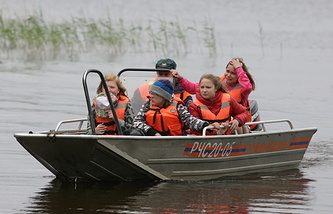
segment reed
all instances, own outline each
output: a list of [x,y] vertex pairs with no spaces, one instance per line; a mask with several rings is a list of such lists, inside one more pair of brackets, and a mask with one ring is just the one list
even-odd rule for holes
[[280,60],[284,59],[283,58],[283,43],[281,40],[280,45]]
[[210,20],[205,20],[205,22],[203,32],[204,36],[203,40],[205,45],[208,50],[209,54],[209,56],[216,56],[217,54],[217,48],[216,41],[215,30],[214,26],[211,25],[209,21]]
[[135,52],[137,52],[143,49],[143,46],[141,42],[143,38],[143,28],[141,25],[137,25],[131,24],[127,30],[126,38],[125,38],[129,45],[129,47],[130,51]]
[[1,44],[0,42],[1,48],[2,50],[6,50],[13,49],[17,47],[17,37],[16,22],[12,20],[4,20],[1,15],[0,18],[0,34]]
[[203,31],[203,32],[205,36],[203,39],[205,45],[209,52],[209,56],[211,56],[212,57],[217,55],[217,48],[215,35],[215,31],[214,27],[212,27],[206,26]]
[[258,21],[258,26],[259,36],[261,49],[262,53],[262,57],[266,56],[265,55],[264,44],[264,38],[263,27],[261,23],[259,22]]
[[[31,16],[26,19],[5,19],[0,13],[0,52],[5,53],[9,56],[19,52],[23,53],[23,58],[28,60],[31,59],[52,60],[57,58],[74,60],[79,59],[80,53],[93,51],[97,51],[101,54],[121,55],[127,52],[154,52],[160,55],[185,55],[193,51],[205,49],[210,56],[217,54],[216,45],[215,29],[210,23],[205,22],[203,26],[198,26],[197,24],[185,26],[181,25],[179,21],[151,20],[144,25],[136,23],[125,23],[123,19],[113,20],[109,17],[105,19],[96,20],[92,20],[81,17],[58,23],[54,23],[46,22],[42,14]],[[192,33],[195,32],[201,35],[196,37],[202,40],[193,44],[196,36]],[[198,47],[198,44],[203,44],[204,47]]]

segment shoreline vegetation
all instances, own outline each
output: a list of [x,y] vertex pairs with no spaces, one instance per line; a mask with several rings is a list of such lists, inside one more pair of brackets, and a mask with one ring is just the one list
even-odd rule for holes
[[8,59],[17,58],[27,61],[38,61],[64,59],[74,61],[80,59],[80,54],[90,52],[97,52],[100,54],[110,56],[120,56],[126,53],[143,53],[150,52],[167,55],[185,55],[199,51],[212,57],[217,55],[216,35],[214,26],[206,19],[201,25],[194,23],[189,26],[182,26],[179,21],[170,21],[160,20],[150,21],[146,24],[125,23],[122,19],[117,20],[113,20],[109,17],[98,20],[92,20],[80,17],[59,23],[46,22],[41,15],[34,15],[24,19],[19,18],[13,19],[5,19],[0,13],[0,55],[2,59]]

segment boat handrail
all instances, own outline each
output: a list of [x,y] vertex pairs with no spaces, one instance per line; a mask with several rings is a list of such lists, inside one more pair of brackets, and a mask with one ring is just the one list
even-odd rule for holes
[[118,72],[117,76],[120,77],[121,75],[122,74],[128,71],[134,71],[149,72],[159,72],[157,71],[166,72],[170,72],[170,70],[168,69],[159,69],[143,68],[126,68],[124,69],[123,69],[119,72]]
[[[291,130],[294,129],[292,122],[288,119],[279,119],[275,120],[267,120],[263,121],[249,122],[245,123],[245,125],[249,127],[250,125],[254,125],[261,124],[263,129],[260,131],[258,132],[266,132],[266,129],[265,124],[279,123],[283,123],[286,122],[289,126]],[[203,129],[203,136],[206,136],[206,131],[209,129],[213,129],[214,127],[210,125]],[[236,130],[235,131],[236,136],[238,134]],[[219,127],[224,128],[224,126],[222,125]]]
[[[117,76],[120,78],[123,73],[128,72],[142,72],[140,73],[146,72],[150,73],[152,72],[156,73],[154,72],[171,72],[171,70],[167,69],[163,69],[157,68],[159,69],[145,68],[127,68],[123,69],[119,72],[118,72]],[[174,87],[176,83],[176,81],[173,77],[172,85],[173,84]]]
[[123,135],[122,130],[119,123],[118,117],[115,110],[106,82],[104,76],[101,71],[93,69],[85,72],[82,78],[82,81],[85,95],[87,106],[89,118],[90,125],[92,134],[95,135],[95,127],[96,127],[94,115],[92,111],[92,107],[91,105],[89,93],[87,85],[87,77],[89,73],[94,73],[98,74],[101,80],[102,85],[106,93],[105,93],[109,102],[109,103],[113,117],[113,119],[116,125],[117,129],[119,135]]
[[[203,131],[202,136],[206,136],[206,131],[209,129],[213,129],[214,127],[210,125],[205,127],[204,127]],[[220,125],[220,128],[225,128],[225,126],[224,125]],[[235,134],[238,135],[237,129],[236,131],[235,129]]]
[[78,130],[76,131],[82,131],[82,126],[85,121],[87,121],[87,118],[78,118],[80,119],[75,119],[63,120],[58,123],[54,131],[57,132],[58,132],[61,126],[66,123],[72,123],[79,122],[78,126]]
[[267,120],[263,121],[249,122],[245,123],[245,125],[249,127],[250,125],[254,125],[261,124],[263,129],[262,128],[262,132],[266,132],[266,129],[265,124],[278,123],[282,123],[286,122],[289,126],[291,130],[294,129],[292,122],[288,119],[279,119],[275,120]]

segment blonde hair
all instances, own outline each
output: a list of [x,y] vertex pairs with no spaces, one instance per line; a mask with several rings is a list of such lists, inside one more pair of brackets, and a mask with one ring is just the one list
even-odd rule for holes
[[217,90],[220,90],[224,92],[227,92],[227,90],[223,84],[221,82],[220,77],[217,76],[212,74],[206,74],[202,75],[199,81],[199,85],[203,79],[207,79],[211,81]]
[[[242,63],[242,68],[248,77],[252,85],[252,90],[255,90],[255,84],[254,80],[252,76],[249,72],[248,68],[244,62],[244,60],[242,58],[236,57],[232,59],[240,60],[238,61]],[[228,61],[230,62],[226,65],[226,69],[230,64],[231,66],[231,61]]]
[[[111,73],[112,74],[108,74],[104,76],[106,82],[111,81],[115,81],[117,86],[119,90],[119,94],[126,96],[127,96],[126,88],[123,85],[121,81],[118,77],[118,76],[115,75]],[[103,93],[103,86],[101,81],[97,89],[97,94],[101,93],[102,91]]]

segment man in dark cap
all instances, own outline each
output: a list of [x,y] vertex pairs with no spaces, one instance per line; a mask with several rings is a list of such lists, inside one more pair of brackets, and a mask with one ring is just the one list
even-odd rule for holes
[[[162,59],[158,60],[158,61],[155,66],[156,69],[166,69],[171,70],[176,69],[177,65],[175,61],[171,59],[167,58],[166,59]],[[158,78],[159,77],[170,77],[171,79],[172,75],[170,72],[166,71],[167,72],[159,71],[157,73]]]
[[169,58],[164,58],[166,59],[162,59],[158,60],[155,66],[156,69],[167,69],[164,71],[157,71],[156,74],[156,78],[148,83],[140,86],[134,93],[134,94],[131,100],[133,109],[136,114],[147,100],[147,96],[149,95],[149,86],[155,81],[161,79],[167,79],[171,81],[174,85],[174,95],[179,98],[183,101],[186,107],[188,107],[190,103],[194,102],[193,101],[192,96],[181,87],[174,81],[172,73],[170,70],[174,70],[178,67],[175,61]]

